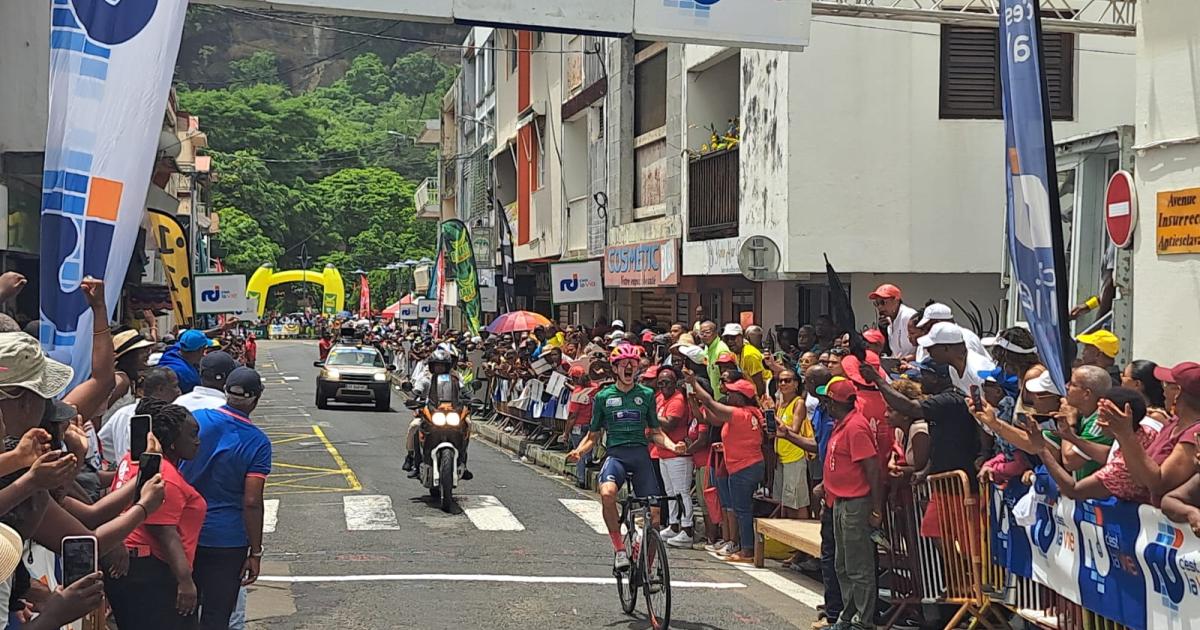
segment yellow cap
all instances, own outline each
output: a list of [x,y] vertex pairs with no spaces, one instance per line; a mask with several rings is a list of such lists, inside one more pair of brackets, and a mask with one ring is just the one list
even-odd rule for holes
[[1115,358],[1120,349],[1120,341],[1112,332],[1101,329],[1091,333],[1081,334],[1076,338],[1078,342],[1095,347],[1110,358]]

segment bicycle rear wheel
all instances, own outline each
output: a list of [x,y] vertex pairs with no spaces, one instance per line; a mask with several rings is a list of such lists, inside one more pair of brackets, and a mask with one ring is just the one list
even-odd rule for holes
[[656,530],[649,528],[646,532],[645,541],[640,560],[643,576],[643,586],[650,623],[655,630],[664,630],[669,627],[671,612],[671,599],[670,574],[666,547]]

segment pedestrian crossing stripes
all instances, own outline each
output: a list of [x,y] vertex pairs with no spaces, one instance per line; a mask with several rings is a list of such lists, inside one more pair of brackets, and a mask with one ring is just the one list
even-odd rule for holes
[[524,527],[508,508],[503,505],[495,496],[487,495],[461,496],[460,505],[470,521],[481,531],[524,531]]
[[356,531],[399,530],[399,524],[389,496],[383,495],[349,495],[343,497],[343,506],[347,530]]
[[[478,531],[515,532],[525,531],[526,527],[512,510],[494,495],[462,495],[455,498],[460,511],[449,515],[431,506],[428,512],[412,517],[415,522],[427,525],[469,522]],[[365,495],[354,494],[342,496],[342,512],[347,531],[399,531],[401,527],[390,496],[377,494]],[[598,534],[605,534],[607,530],[603,519],[601,504],[595,500],[583,498],[561,498],[557,501],[569,512],[581,520],[585,526]],[[293,519],[306,513],[306,508],[296,507],[289,509],[288,500],[268,499],[264,501],[263,534],[274,534],[280,526],[281,512],[285,527]]]
[[570,511],[586,523],[595,532],[601,534],[607,534],[607,527],[604,522],[602,512],[602,507],[600,503],[596,501],[588,499],[559,499],[560,503]]
[[278,510],[280,501],[277,499],[269,499],[264,500],[263,533],[273,533],[276,529],[278,520]]

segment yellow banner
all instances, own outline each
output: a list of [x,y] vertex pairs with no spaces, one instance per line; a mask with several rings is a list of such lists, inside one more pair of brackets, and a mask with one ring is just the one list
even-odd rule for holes
[[194,318],[191,271],[189,261],[187,240],[184,231],[176,218],[170,214],[156,210],[150,209],[147,216],[151,230],[155,238],[165,271],[173,302],[175,314],[180,323],[189,324]]
[[1157,193],[1156,250],[1159,255],[1191,253],[1200,253],[1200,187],[1180,190]]

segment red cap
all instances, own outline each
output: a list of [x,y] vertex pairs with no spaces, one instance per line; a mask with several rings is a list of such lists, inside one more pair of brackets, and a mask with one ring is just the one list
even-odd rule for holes
[[641,338],[642,342],[647,343],[653,342],[655,334],[652,330],[646,329],[648,330],[643,331]]
[[723,363],[732,363],[736,364],[738,361],[738,357],[731,352],[723,352],[718,355],[717,361],[718,364]]
[[757,390],[754,384],[745,379],[738,379],[731,382],[727,382],[723,384],[726,391],[739,393],[752,400],[757,397]]
[[872,328],[862,333],[864,340],[869,343],[885,343],[885,336],[880,330]]
[[869,294],[869,299],[885,299],[894,298],[898,299],[902,297],[901,290],[896,286],[892,284],[882,284]]
[[568,373],[569,377],[576,378],[584,376],[586,373],[585,367],[581,364],[572,364],[570,368]]
[[[846,376],[859,385],[868,386],[868,384],[862,376],[860,372],[862,362],[856,357],[852,355],[848,355],[842,358],[841,364]],[[880,368],[881,363],[878,354],[870,350],[866,350],[866,364],[873,367],[886,379],[886,375]]]
[[846,380],[842,380],[833,383],[827,386],[825,395],[836,402],[847,403],[855,399],[857,391],[857,389],[851,381]]
[[641,378],[644,380],[652,380],[657,378],[659,371],[659,365],[651,365],[644,371]]
[[1157,367],[1154,371],[1154,377],[1163,382],[1177,385],[1186,393],[1193,396],[1200,396],[1200,363],[1192,362],[1182,362],[1171,368]]

